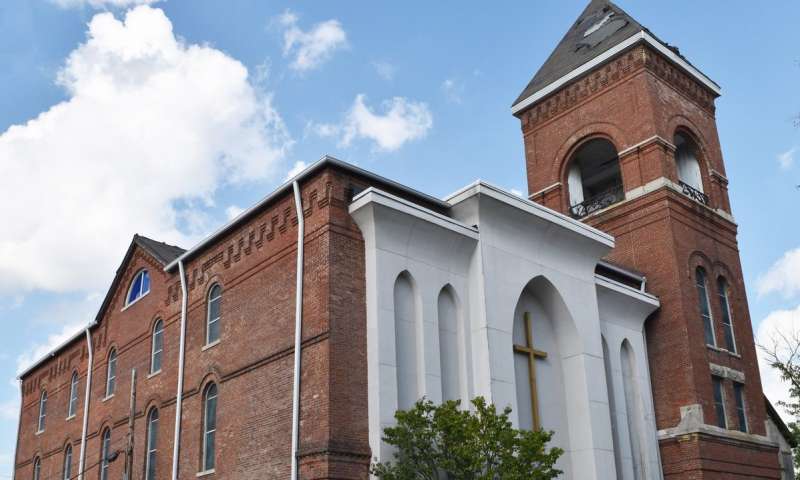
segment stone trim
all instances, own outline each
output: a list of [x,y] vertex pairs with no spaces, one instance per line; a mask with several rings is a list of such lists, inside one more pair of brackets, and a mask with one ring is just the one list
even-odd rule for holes
[[659,441],[668,440],[688,435],[699,434],[703,434],[728,440],[749,443],[767,447],[777,448],[779,445],[768,437],[734,430],[730,430],[711,425],[707,425],[704,421],[704,417],[702,405],[698,404],[692,404],[681,407],[681,422],[675,427],[658,430],[658,437]]
[[535,197],[546,194],[553,190],[562,186],[562,182],[556,182],[540,190],[529,195],[528,198],[532,200]]
[[729,182],[728,178],[718,171],[712,168],[710,170],[710,174],[712,178],[720,182],[722,185],[727,186]]
[[662,146],[671,151],[675,151],[677,147],[669,141],[658,135],[655,135],[623,150],[618,153],[618,157],[621,158],[631,153],[640,151],[653,144],[656,144]]
[[724,366],[719,365],[714,363],[708,363],[712,374],[719,377],[726,378],[739,383],[745,383],[745,374],[741,371],[737,370]]

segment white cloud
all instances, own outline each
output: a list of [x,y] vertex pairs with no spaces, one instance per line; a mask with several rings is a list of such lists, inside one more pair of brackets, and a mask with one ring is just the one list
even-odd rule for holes
[[394,65],[388,62],[384,61],[373,61],[372,65],[378,75],[385,80],[391,80],[393,79],[397,69]]
[[307,167],[307,164],[303,161],[296,161],[293,166],[289,171],[287,174],[286,180],[290,179],[301,172],[302,171]]
[[8,201],[0,202],[0,216],[6,224],[0,232],[0,293],[39,289],[58,291],[104,289],[135,231],[169,242],[190,245],[187,231],[203,227],[202,215],[193,211],[212,204],[215,191],[228,183],[275,178],[292,141],[268,94],[261,93],[248,81],[248,71],[240,62],[207,45],[185,44],[174,36],[171,22],[161,10],[142,5],[127,12],[123,23],[108,12],[95,15],[89,23],[87,41],[71,52],[57,78],[69,97],[23,125],[14,125],[0,135],[0,190]]
[[18,419],[19,413],[19,405],[18,393],[15,397],[9,400],[0,403],[0,420],[5,421],[13,421]]
[[50,0],[61,8],[71,8],[88,6],[92,8],[98,9],[114,7],[115,8],[124,8],[138,5],[151,4],[157,3],[162,0]]
[[513,188],[509,191],[513,194],[519,197],[526,198],[526,197],[521,190],[514,188]]
[[424,137],[433,125],[433,117],[427,105],[423,102],[412,101],[402,97],[396,97],[382,102],[381,107],[383,113],[376,113],[365,104],[365,94],[358,94],[350,110],[346,114],[342,125],[324,124],[311,124],[310,129],[322,137],[340,137],[339,144],[344,147],[348,147],[355,139],[365,139],[373,141],[377,150],[386,151],[395,151],[408,142],[419,139]]
[[460,104],[462,101],[465,88],[464,83],[456,79],[447,79],[442,82],[441,88],[447,100],[453,103]]
[[57,332],[48,336],[44,342],[34,345],[27,349],[17,357],[17,373],[20,373],[32,365],[51,351],[75,335],[87,326],[88,322],[79,320],[73,320],[66,324]]
[[293,56],[290,68],[302,72],[308,71],[316,68],[329,59],[335,51],[347,46],[347,36],[339,20],[329,20],[315,24],[309,31],[303,31],[298,26],[298,15],[288,10],[277,19],[279,23],[284,29],[284,46],[283,50],[284,56]]
[[780,292],[785,298],[789,298],[800,292],[800,248],[796,248],[788,251],[768,269],[768,271],[757,279],[757,286],[758,294],[762,296],[774,292]]
[[236,205],[232,205],[228,207],[227,207],[225,211],[226,217],[230,220],[234,219],[235,218],[245,211],[245,209]]
[[781,169],[786,170],[790,169],[794,164],[795,159],[794,158],[795,154],[797,151],[797,147],[794,147],[778,155],[777,158]]
[[797,338],[800,331],[800,306],[792,310],[779,310],[771,312],[759,325],[756,334],[757,351],[763,391],[786,421],[795,421],[785,410],[777,405],[778,401],[790,402],[789,385],[781,379],[779,373],[771,367],[762,347],[772,350],[778,345],[777,353],[785,359],[787,354],[786,345],[780,338]]

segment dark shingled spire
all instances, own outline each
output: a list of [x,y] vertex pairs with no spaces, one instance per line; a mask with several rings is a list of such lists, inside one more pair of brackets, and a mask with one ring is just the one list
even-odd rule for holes
[[608,0],[592,0],[566,34],[523,91],[515,101],[513,105],[520,103],[534,93],[578,67],[607,51],[637,33],[646,29],[623,10]]

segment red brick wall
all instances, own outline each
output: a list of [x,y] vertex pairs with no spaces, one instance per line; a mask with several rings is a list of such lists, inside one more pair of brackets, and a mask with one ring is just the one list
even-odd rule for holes
[[[704,190],[710,197],[710,209],[675,191],[665,187],[613,206],[600,213],[587,217],[584,221],[615,236],[617,244],[608,259],[646,274],[648,290],[659,297],[662,307],[647,320],[646,329],[657,424],[659,430],[678,425],[681,405],[702,404],[707,424],[716,424],[709,362],[744,372],[748,423],[752,433],[765,435],[765,412],[751,324],[736,241],[736,226],[723,216],[730,212],[724,166],[717,133],[712,93],[667,62],[662,56],[641,45],[570,84],[520,115],[525,145],[529,190],[534,200],[566,213],[569,205],[566,177],[570,155],[586,138],[607,137],[621,153],[620,165],[626,193],[661,177],[678,182],[671,143],[677,130],[688,132],[699,145]],[[753,454],[752,449],[762,452],[764,448],[742,442],[719,447],[713,442],[693,438],[681,440],[679,448],[672,442],[662,445],[662,462],[675,478],[722,478],[711,472],[746,470],[743,465],[764,467],[769,473],[762,478],[778,478],[776,451],[770,448],[767,456]],[[694,279],[694,268],[701,263],[709,274],[708,286],[718,345],[724,345],[720,320],[722,314],[716,294],[716,276],[724,274],[731,288],[732,313],[737,355],[706,348]],[[732,383],[727,379],[725,386],[729,426],[736,426]],[[692,466],[689,452],[696,452],[696,459],[705,459],[697,466]]]
[[[219,383],[216,472],[205,478],[282,479],[289,477],[297,221],[291,190],[186,263],[189,289],[181,443],[180,478],[194,478],[200,469],[202,392],[210,381]],[[332,168],[325,168],[303,182],[302,193],[305,212],[304,315],[301,390],[300,466],[302,478],[365,478],[370,457],[367,432],[366,324],[363,238],[347,212],[352,181],[364,186],[370,182]],[[169,478],[172,456],[180,319],[180,282],[176,272],[163,273],[163,266],[137,246],[107,311],[93,331],[95,356],[86,459],[88,479],[98,478],[101,429],[111,426],[113,448],[123,447],[127,430],[131,368],[138,372],[134,478],[143,478],[146,414],[151,407],[159,407],[158,477]],[[23,403],[16,463],[17,478],[30,478],[34,456],[42,456],[42,479],[60,476],[65,442],[73,443],[73,472],[77,474],[87,359],[84,339],[77,340],[23,378]],[[215,281],[223,287],[221,342],[205,350],[206,293]],[[163,365],[161,373],[148,378],[152,327],[156,317],[165,321]],[[124,310],[124,296],[133,274],[146,267],[151,275],[151,293]],[[70,376],[75,369],[82,375],[78,416],[65,422]],[[113,397],[104,401],[107,358],[111,346],[118,348],[117,387]],[[41,389],[49,394],[47,424],[43,434],[34,434]],[[123,458],[111,464],[111,478],[120,478]]]

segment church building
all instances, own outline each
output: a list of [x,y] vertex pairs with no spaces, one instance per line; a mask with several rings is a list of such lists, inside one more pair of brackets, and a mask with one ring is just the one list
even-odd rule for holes
[[92,324],[20,374],[22,401],[15,459],[15,479],[366,479],[371,461],[391,459],[392,451],[381,439],[383,429],[394,424],[394,413],[425,397],[437,402],[482,396],[500,407],[511,406],[513,423],[520,428],[553,430],[552,444],[565,450],[557,466],[567,480],[748,479],[793,478],[790,433],[763,394],[715,116],[720,87],[681,54],[608,0],[592,0],[513,104],[510,112],[520,120],[527,171],[527,199],[480,180],[439,199],[327,155],[189,250],[135,235]]

